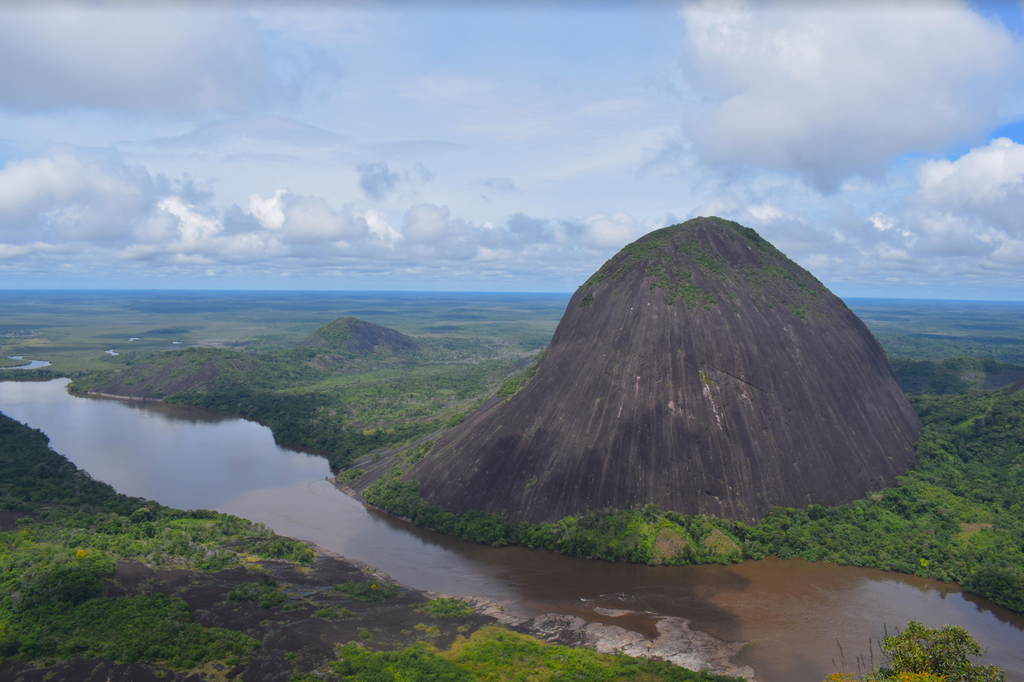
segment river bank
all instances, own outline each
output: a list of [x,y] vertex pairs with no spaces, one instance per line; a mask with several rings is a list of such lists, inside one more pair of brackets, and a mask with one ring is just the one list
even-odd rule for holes
[[[311,566],[305,567],[282,561],[261,561],[212,573],[184,570],[158,570],[137,562],[118,562],[114,577],[104,585],[105,598],[163,595],[180,598],[188,604],[195,624],[243,632],[260,644],[242,661],[213,663],[184,670],[172,670],[155,663],[117,663],[108,659],[75,659],[44,665],[0,664],[0,680],[40,681],[61,678],[69,682],[102,679],[138,682],[157,681],[285,680],[295,673],[308,673],[337,658],[336,646],[356,640],[373,649],[403,649],[422,640],[446,649],[459,636],[496,623],[495,619],[475,613],[467,618],[434,619],[415,610],[430,598],[418,590],[400,588],[398,595],[385,601],[362,602],[334,589],[345,582],[385,581],[383,575],[341,558],[319,554]],[[269,607],[251,600],[234,600],[228,596],[244,585],[259,585],[268,576],[276,583],[275,587],[283,596],[280,603]],[[416,626],[429,621],[430,631]]]
[[[103,678],[112,682],[200,682],[284,680],[303,673],[312,673],[338,658],[339,647],[354,641],[369,651],[398,651],[424,642],[442,651],[483,628],[497,625],[556,644],[673,663],[689,669],[753,679],[753,670],[729,661],[739,648],[694,631],[677,619],[659,619],[660,638],[649,643],[642,634],[600,621],[621,619],[624,614],[593,610],[594,621],[554,612],[528,619],[518,615],[514,603],[503,604],[483,598],[466,598],[473,612],[453,617],[434,617],[423,607],[432,600],[448,596],[398,585],[385,573],[360,561],[346,558],[310,543],[317,557],[307,566],[279,560],[257,560],[216,572],[154,568],[142,562],[118,562],[113,576],[103,584],[103,599],[162,596],[181,599],[188,605],[194,624],[242,632],[260,644],[242,660],[217,661],[176,671],[154,662],[119,662],[101,657],[27,663],[0,663],[0,681],[39,682],[54,679],[77,682]],[[373,589],[396,585],[395,596],[377,601],[363,601],[335,586],[355,583],[371,585]],[[23,522],[46,523],[28,512],[0,512],[0,533],[23,527]],[[245,590],[261,592],[266,600],[235,598]]]
[[[496,601],[476,596],[462,596],[477,612],[494,619],[504,625],[537,637],[545,641],[572,647],[586,647],[603,654],[618,653],[633,657],[661,660],[695,671],[706,670],[716,674],[751,680],[756,679],[754,669],[737,661],[736,657],[747,643],[743,642],[726,642],[702,631],[688,619],[655,615],[624,609],[611,609],[581,605],[566,612],[551,611],[531,616],[528,609],[513,600]],[[343,493],[362,501],[358,493],[348,486],[332,480],[332,484]],[[431,598],[451,596],[440,593],[426,592]],[[646,625],[643,632],[632,629],[639,623]]]

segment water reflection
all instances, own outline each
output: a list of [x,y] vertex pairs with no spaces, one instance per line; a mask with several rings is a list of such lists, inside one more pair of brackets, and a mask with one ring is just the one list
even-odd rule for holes
[[0,382],[0,404],[6,414],[48,434],[53,449],[67,456],[95,478],[106,482],[125,494],[148,498],[174,507],[215,509],[248,490],[274,487],[327,476],[330,470],[324,458],[277,448],[268,429],[257,424],[207,410],[148,402],[129,402],[107,399],[76,399],[65,392],[66,380],[47,382]]
[[687,617],[714,636],[751,642],[740,659],[755,668],[762,682],[817,682],[833,671],[832,658],[839,660],[838,639],[851,666],[858,652],[867,656],[869,642],[914,618],[933,628],[949,622],[965,626],[989,651],[986,661],[1007,669],[1010,682],[1024,682],[1024,618],[977,597],[963,595],[957,586],[911,576],[819,563],[773,559],[730,566],[655,567],[582,560],[523,548],[495,548],[461,542],[366,508],[339,492],[325,479],[329,469],[321,456],[279,448],[267,428],[223,414],[182,406],[74,398],[64,391],[65,381],[39,383],[0,382],[0,410],[49,434],[53,448],[118,490],[184,508],[212,508],[266,523],[282,534],[313,541],[322,547],[377,566],[406,585],[457,595],[472,594],[516,602],[516,608],[532,613],[556,608],[572,614],[594,606],[638,610],[642,615],[607,621],[652,634],[657,614]]

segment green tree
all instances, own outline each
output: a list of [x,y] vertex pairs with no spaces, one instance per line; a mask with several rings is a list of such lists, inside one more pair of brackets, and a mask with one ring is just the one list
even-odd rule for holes
[[975,665],[969,658],[981,656],[981,647],[962,626],[945,625],[939,629],[927,629],[920,622],[911,621],[903,631],[883,639],[882,648],[890,662],[880,668],[878,677],[869,675],[866,679],[888,680],[897,679],[904,673],[919,675],[931,674],[939,676],[947,682],[1003,682],[1006,674],[994,665]]

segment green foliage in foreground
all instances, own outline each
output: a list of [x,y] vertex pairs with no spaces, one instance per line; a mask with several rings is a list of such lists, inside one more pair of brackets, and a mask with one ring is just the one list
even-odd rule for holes
[[467,540],[499,546],[520,545],[557,551],[570,555],[655,564],[723,563],[774,556],[870,567],[963,583],[964,588],[1019,612],[1024,611],[1024,391],[1014,395],[976,390],[953,396],[918,396],[911,398],[924,423],[915,469],[892,487],[863,500],[828,508],[812,505],[806,509],[774,509],[755,525],[663,511],[648,505],[642,509],[594,510],[553,523],[512,525],[499,515],[477,512],[457,514],[423,503],[416,482],[398,480],[399,469],[373,483],[363,494],[369,502],[420,525]]
[[585,648],[576,649],[545,643],[535,638],[495,627],[478,630],[468,641],[460,638],[449,651],[440,653],[428,645],[421,643],[401,651],[372,653],[355,644],[347,645],[340,650],[340,660],[327,665],[323,671],[328,676],[357,681],[404,680],[459,682],[474,682],[481,679],[532,682],[552,680],[586,680],[590,682],[621,680],[641,680],[653,682],[723,682],[732,678],[691,671],[668,663],[627,657],[602,655]]
[[335,590],[343,593],[352,599],[359,601],[383,601],[399,595],[400,589],[397,585],[381,581],[366,580],[361,582],[349,582],[335,586]]
[[285,559],[310,564],[315,555],[301,543],[276,536],[267,527],[231,516],[203,510],[184,511],[116,493],[109,485],[94,480],[63,457],[49,449],[47,436],[0,414],[0,510],[31,514],[18,519],[13,530],[0,533],[0,661],[99,656],[127,662],[142,660],[163,663],[173,668],[189,668],[195,663],[243,656],[257,645],[245,634],[194,624],[184,601],[158,595],[111,599],[103,597],[104,583],[114,577],[115,561],[141,561],[155,567],[212,570],[248,563],[250,558]]
[[431,616],[437,618],[463,618],[471,616],[474,613],[472,607],[462,599],[442,597],[428,601],[413,609],[414,611],[426,613]]
[[[976,665],[969,658],[982,656],[981,647],[965,629],[959,626],[946,625],[939,629],[927,629],[920,622],[911,621],[903,631],[891,636],[886,636],[880,644],[881,652],[886,662],[877,668],[869,671],[861,678],[861,682],[1002,682],[1006,679],[1004,671],[993,665]],[[853,682],[856,678],[850,673],[834,673],[826,678],[825,682]]]
[[936,630],[925,628],[920,622],[911,621],[904,631],[885,637],[882,643],[882,650],[889,659],[888,663],[880,668],[878,680],[892,679],[902,672],[918,674],[931,673],[951,682],[1000,682],[1006,678],[1003,671],[993,665],[974,665],[969,658],[983,655],[981,648],[965,629],[959,626],[946,625]]

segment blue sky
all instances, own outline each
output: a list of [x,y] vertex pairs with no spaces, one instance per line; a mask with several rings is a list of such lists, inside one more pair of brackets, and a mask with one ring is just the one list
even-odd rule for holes
[[527,2],[482,7],[475,3],[158,3],[150,5],[48,2],[0,4],[0,288],[369,289],[499,291],[571,291],[618,249],[650,230],[700,215],[721,215],[754,228],[842,296],[1021,300],[1024,281],[1024,44],[1021,6],[1015,3],[918,2],[914,3],[699,2],[585,3]]

